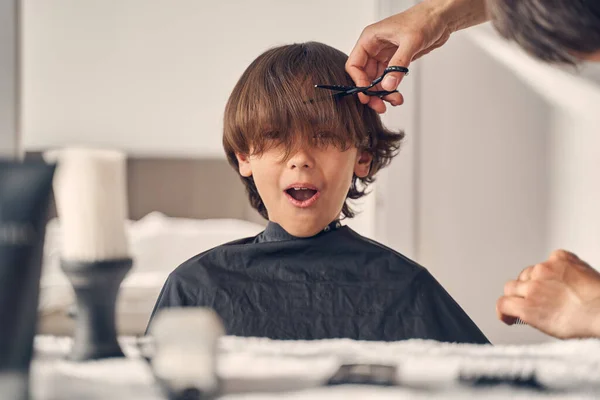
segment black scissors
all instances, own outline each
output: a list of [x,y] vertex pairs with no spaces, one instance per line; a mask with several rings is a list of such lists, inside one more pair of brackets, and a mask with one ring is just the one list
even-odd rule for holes
[[370,96],[384,97],[390,94],[399,92],[396,90],[391,91],[381,90],[369,90],[381,82],[386,74],[393,72],[400,72],[408,75],[410,69],[400,66],[390,66],[386,68],[381,76],[372,81],[370,85],[362,87],[358,86],[324,85],[315,85],[315,88],[330,90],[336,92],[332,96],[333,98],[338,99],[350,95],[361,93]]

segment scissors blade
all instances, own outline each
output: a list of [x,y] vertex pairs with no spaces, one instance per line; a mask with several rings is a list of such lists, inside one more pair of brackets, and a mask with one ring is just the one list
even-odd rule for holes
[[331,100],[337,100],[347,96],[351,94],[346,91],[341,91],[343,92],[333,93],[329,93],[324,95],[318,96],[315,97],[306,101],[304,102],[312,104],[315,103],[322,101]]
[[354,88],[349,86],[333,85],[315,85],[315,88],[330,90],[335,91],[345,91],[353,89]]
[[382,90],[374,91],[366,90],[368,91],[364,91],[363,93],[369,96],[381,97],[385,97],[386,96],[394,93],[398,93],[398,90],[390,91]]

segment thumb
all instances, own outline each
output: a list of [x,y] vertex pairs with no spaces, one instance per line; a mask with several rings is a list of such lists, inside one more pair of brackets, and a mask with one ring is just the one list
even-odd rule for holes
[[[411,48],[405,48],[399,47],[398,49],[389,62],[387,66],[397,66],[408,67],[416,52],[416,51]],[[384,90],[391,91],[396,90],[406,73],[397,72],[387,73],[382,82],[381,85]]]

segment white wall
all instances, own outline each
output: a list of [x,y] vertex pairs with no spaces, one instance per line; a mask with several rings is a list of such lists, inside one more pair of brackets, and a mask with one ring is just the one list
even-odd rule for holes
[[485,27],[455,35],[444,48],[437,50],[420,62],[421,83],[420,92],[418,167],[417,259],[427,267],[449,291],[494,343],[522,343],[552,340],[528,327],[507,327],[496,320],[494,303],[502,293],[505,281],[516,277],[523,268],[545,260],[552,249],[561,248],[572,250],[595,265],[600,265],[600,191],[597,178],[600,167],[598,126],[600,121],[596,106],[600,103],[600,88],[592,82],[535,61],[489,33]]
[[550,106],[504,66],[498,63],[463,34],[457,34],[445,47],[430,54],[421,64],[422,84],[420,106],[419,199],[418,258],[439,280],[474,320],[493,343],[530,342],[546,340],[544,336],[528,328],[503,326],[496,318],[495,301],[502,295],[504,282],[515,278],[524,267],[545,259],[547,255],[548,201],[548,135]]
[[17,150],[17,114],[18,110],[17,103],[17,45],[18,41],[17,34],[17,0],[0,0],[0,157],[15,157]]
[[376,0],[312,0],[300,1],[254,0],[203,1],[195,0],[55,0],[49,1],[23,0],[23,107],[22,118],[24,147],[31,150],[70,144],[84,144],[119,147],[135,155],[222,156],[221,137],[222,115],[226,101],[237,79],[252,60],[269,47],[293,42],[319,40],[349,53],[363,27],[375,20]]
[[[389,167],[380,172],[378,178],[378,189],[375,193],[375,230],[377,239],[412,259],[417,259],[417,244],[416,240],[418,225],[418,209],[420,204],[417,191],[418,173],[418,151],[420,143],[419,124],[419,108],[420,88],[422,76],[419,62],[411,63],[409,75],[403,80],[400,90],[405,100],[404,105],[397,107],[388,106],[388,110],[381,118],[388,129],[397,130],[404,130],[406,135],[399,153]],[[381,0],[379,4],[380,19],[396,14],[414,5],[418,1],[412,0]]]
[[574,252],[596,268],[600,268],[600,116],[598,112],[598,103],[590,103],[588,108],[582,108],[578,110],[564,110],[555,108],[551,116],[552,129],[549,133],[550,137],[550,153],[553,161],[549,171],[552,184],[550,198],[548,248],[564,248]]

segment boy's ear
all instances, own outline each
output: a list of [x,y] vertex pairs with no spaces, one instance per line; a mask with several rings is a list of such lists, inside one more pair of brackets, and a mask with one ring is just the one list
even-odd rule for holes
[[236,157],[238,161],[240,175],[244,177],[248,177],[252,176],[252,172],[251,165],[249,160],[249,156],[243,154],[237,153],[236,152]]
[[373,157],[369,152],[364,151],[358,153],[357,158],[355,165],[354,172],[355,175],[360,178],[364,178],[368,176],[370,170]]

